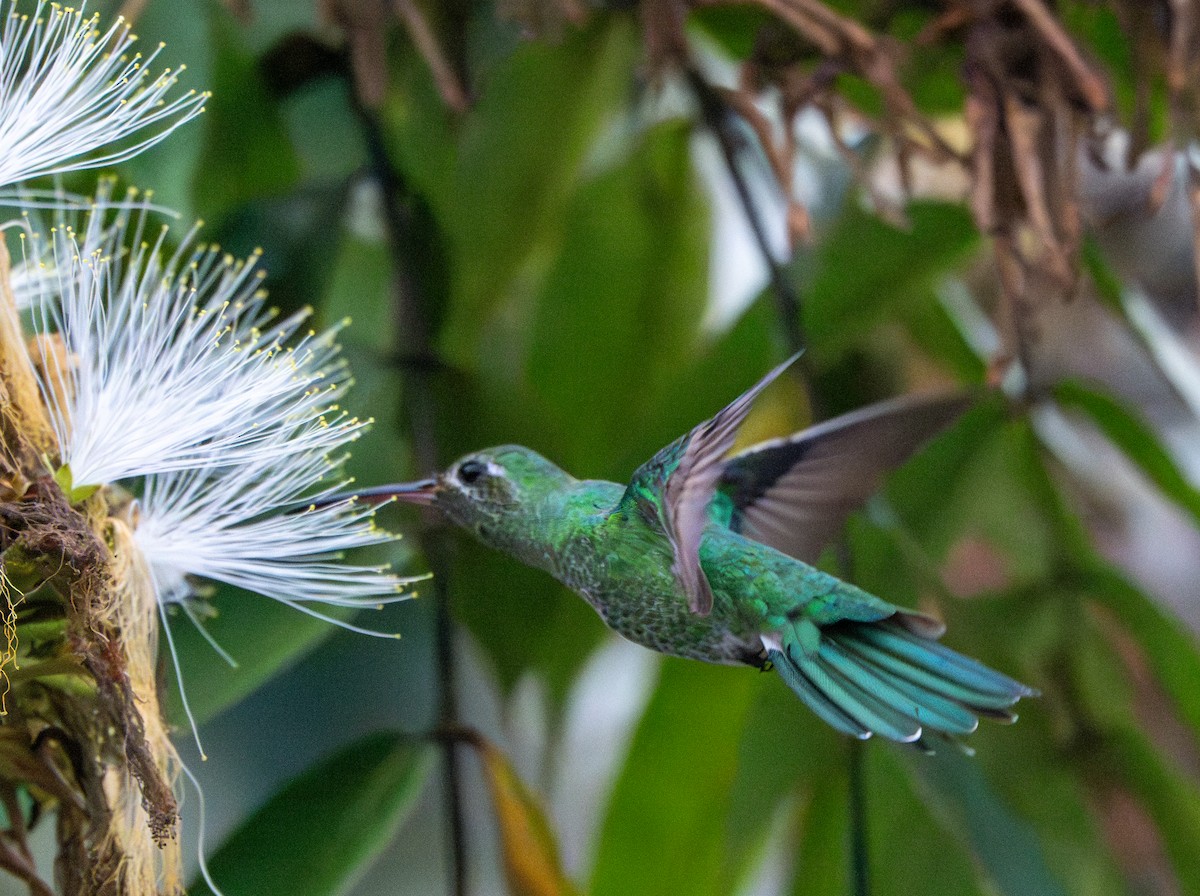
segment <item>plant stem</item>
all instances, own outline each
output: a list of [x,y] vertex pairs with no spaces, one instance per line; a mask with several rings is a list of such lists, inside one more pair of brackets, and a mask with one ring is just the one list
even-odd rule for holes
[[849,749],[849,803],[850,825],[851,892],[856,896],[870,896],[870,871],[866,806],[865,773],[864,765],[866,742],[852,738]]
[[[728,172],[762,258],[769,272],[782,332],[790,350],[794,352],[805,349],[807,342],[802,320],[800,300],[782,265],[771,250],[759,209],[755,204],[738,160],[740,137],[731,129],[734,113],[720,95],[694,67],[688,67],[686,74],[699,103],[702,118],[717,140]],[[850,852],[852,894],[856,896],[870,896],[869,854],[866,821],[866,799],[863,762],[865,743],[852,739],[848,753],[849,805],[851,835]],[[819,416],[820,407],[811,385],[811,372],[805,363],[803,380],[814,416]],[[851,565],[848,545],[843,538],[838,544],[840,559],[848,574]]]
[[718,92],[693,66],[685,71],[698,102],[702,119],[717,140],[729,175],[760,254],[768,270],[785,339],[791,352],[802,351],[806,346],[799,296],[769,244],[766,226],[750,192],[749,185],[738,161],[741,139],[733,127],[735,114]]
[[[380,190],[391,261],[395,364],[405,371],[405,413],[416,468],[425,473],[438,469],[439,455],[436,426],[438,411],[432,380],[439,367],[431,337],[429,300],[409,265],[416,234],[411,202],[414,198],[388,157],[380,123],[374,112],[355,103],[370,161],[370,170]],[[451,730],[457,727],[456,679],[453,641],[454,625],[449,606],[449,559],[445,533],[429,518],[423,516],[420,535],[423,552],[431,572],[436,611],[436,657],[439,704],[435,731]],[[466,896],[468,889],[461,774],[458,752],[453,738],[442,738],[443,776],[451,896]]]

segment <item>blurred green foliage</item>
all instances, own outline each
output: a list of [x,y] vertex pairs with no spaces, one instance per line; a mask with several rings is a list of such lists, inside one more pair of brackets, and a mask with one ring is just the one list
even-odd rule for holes
[[[415,746],[402,736],[379,734],[357,741],[295,779],[255,813],[222,846],[211,859],[208,869],[224,893],[263,896],[303,892],[314,896],[341,893],[386,844],[412,808],[430,758],[430,747]],[[209,892],[202,881],[191,888],[191,892]]]
[[[206,117],[121,173],[185,216],[204,216],[208,236],[237,253],[263,246],[271,291],[283,307],[312,304],[322,325],[352,317],[341,339],[357,380],[352,411],[377,420],[350,463],[362,484],[415,477],[403,407],[413,396],[413,364],[432,367],[440,463],[476,447],[505,442],[528,443],[579,475],[625,480],[639,461],[718,408],[780,358],[786,341],[768,294],[756,299],[727,330],[707,329],[713,209],[695,162],[696,118],[687,114],[652,115],[636,15],[604,8],[549,39],[526,39],[489,4],[449,4],[465,19],[473,103],[464,114],[447,109],[424,62],[398,26],[388,33],[383,107],[364,111],[345,67],[321,68],[318,49],[327,36],[284,0],[253,3],[249,28],[214,0],[150,2],[138,25],[144,41],[167,40],[169,58],[188,61],[190,80],[215,91]],[[948,642],[1042,689],[1014,728],[985,727],[972,740],[973,760],[949,750],[931,759],[875,743],[866,750],[867,818],[874,894],[1199,893],[1200,781],[1188,762],[1200,733],[1200,653],[1193,633],[1101,557],[1079,515],[1078,487],[1020,408],[991,397],[898,474],[848,534],[853,580],[895,602],[933,606],[949,622]],[[574,869],[584,892],[620,896],[732,893],[752,879],[765,854],[783,855],[785,890],[806,896],[846,892],[848,884],[847,745],[802,709],[774,677],[671,660],[663,662],[598,818],[594,865]],[[938,297],[944,279],[969,274],[982,244],[964,205],[923,201],[908,206],[906,228],[883,222],[852,192],[820,211],[823,222],[785,270],[800,289],[816,406],[841,411],[930,381],[978,384],[989,360],[974,353]],[[357,742],[296,779],[252,815],[212,857],[212,872],[226,893],[344,893],[403,821],[431,767],[428,748],[392,732]],[[461,540],[449,576],[453,610],[502,696],[532,676],[548,693],[550,744],[557,745],[572,689],[605,629],[581,601],[542,575]],[[212,635],[241,662],[230,670],[186,623],[173,625],[192,708],[209,720],[301,661],[333,628],[264,600],[224,590],[213,596]],[[1082,415],[1167,497],[1197,519],[1200,497],[1151,426],[1101,386],[1062,381],[1049,403]],[[915,66],[913,91],[924,108],[954,113],[963,103],[956,56],[931,54]],[[698,15],[695,27],[737,57],[748,52],[764,16],[726,8]],[[397,310],[398,289],[414,289],[426,306],[437,358],[407,358]],[[1120,72],[1129,60],[1110,16],[1076,3],[1068,20]],[[403,245],[390,246],[367,122],[373,118],[395,176],[392,199],[409,225]],[[978,547],[998,571],[965,599],[942,576],[963,546]],[[1150,864],[1178,889],[1146,889],[1120,843],[1122,818],[1159,852]],[[407,667],[386,685],[396,701],[430,688],[437,671]],[[426,565],[412,538],[381,557],[419,573]],[[274,69],[284,56],[314,72],[284,90]],[[897,37],[912,37],[928,19],[922,9],[891,21]],[[771,419],[778,432],[807,423],[799,402]],[[848,100],[868,110],[879,98],[846,78]],[[389,510],[386,523],[409,532],[416,517]],[[1145,712],[1145,693],[1157,695],[1157,716]],[[351,667],[354,641],[337,640]],[[404,610],[387,618],[404,630]]]

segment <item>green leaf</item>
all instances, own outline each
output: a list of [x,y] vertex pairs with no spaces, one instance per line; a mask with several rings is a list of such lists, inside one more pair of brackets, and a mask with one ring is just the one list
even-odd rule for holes
[[[953,117],[961,116],[966,91],[962,74],[964,51],[961,44],[949,41],[927,43],[911,56],[902,73],[905,85],[910,91],[919,109],[934,119],[940,116]],[[915,9],[911,7],[896,9],[888,25],[888,30],[893,37],[902,41],[911,42],[937,19],[938,13],[927,9]]]
[[343,183],[363,169],[368,161],[360,120],[346,102],[348,85],[338,78],[324,78],[287,97],[276,113],[287,130],[290,146],[294,151],[304,180],[309,183]]
[[553,580],[545,573],[525,566],[511,558],[462,538],[458,561],[453,572],[452,591],[456,617],[468,627],[487,652],[502,687],[507,689],[532,668],[542,673],[555,699],[563,699],[578,670],[603,636],[605,628],[593,609],[581,598]]
[[[1039,844],[1038,851],[1020,853],[1033,866],[1025,871],[1039,880],[1044,872],[1073,894],[1120,892],[1120,877],[1097,823],[1087,768],[1089,750],[1070,751],[1063,740],[1078,722],[1063,704],[1064,672],[1058,659],[1066,648],[1073,660],[1087,660],[1095,644],[1082,635],[1081,602],[1045,582],[1000,599],[977,599],[943,604],[949,628],[945,640],[950,646],[1041,689],[1045,696],[1024,700],[1017,706],[1021,719],[1013,726],[1001,726],[985,721],[966,741],[977,753],[970,759],[1001,806],[976,805],[971,811],[1008,813],[1031,830]],[[945,830],[955,832],[981,862],[1000,862],[988,828],[966,828],[967,820],[944,801],[965,799],[966,781],[924,781],[927,776],[943,773],[937,761],[928,773],[920,772],[921,788]],[[1020,878],[1016,859],[1004,868],[985,866],[997,885]],[[1021,836],[1001,822],[994,836],[1018,844]],[[1112,688],[1101,698],[1115,704],[1123,700],[1121,688]],[[977,817],[970,824],[983,824]]]
[[1062,406],[1082,412],[1096,425],[1111,442],[1119,449],[1170,499],[1187,512],[1200,524],[1200,492],[1186,478],[1150,427],[1137,415],[1107,393],[1089,387],[1073,379],[1056,384],[1053,395]]
[[[1112,89],[1119,119],[1123,126],[1136,121],[1138,108],[1146,116],[1147,140],[1151,147],[1167,139],[1171,129],[1171,107],[1167,79],[1161,69],[1147,62],[1147,53],[1155,53],[1149,15],[1138,9],[1138,17],[1127,19],[1119,9],[1097,4],[1068,4],[1056,10],[1071,36],[1084,51],[1102,63],[1107,83]],[[1135,25],[1142,15],[1147,17]]]
[[878,87],[865,78],[846,72],[841,72],[836,79],[836,86],[839,94],[855,109],[872,118],[878,118],[884,111],[883,95]]
[[[393,61],[392,72],[393,87],[388,92],[379,113],[389,156],[411,189],[428,198],[440,220],[452,220],[455,213],[456,190],[465,186],[455,178],[460,148],[455,119],[435,88],[427,65],[418,53],[405,53]],[[474,109],[466,126],[469,131],[492,127],[485,123],[474,124],[479,110]],[[503,71],[497,77],[504,78]]]
[[[991,396],[967,414],[892,478],[887,493],[896,511],[933,561],[940,564],[952,548],[969,539],[986,546],[995,555],[1002,586],[1043,581],[1057,565],[1061,539],[1056,511],[1047,510],[1048,486],[1035,440],[1026,421],[1006,421],[1002,398]],[[880,568],[881,582],[888,582],[887,569]]]
[[[391,274],[391,259],[385,242],[366,240],[347,232],[338,248],[321,309],[324,317],[331,321],[349,319],[352,323],[341,333],[343,345],[354,344],[357,357],[354,363],[355,372],[368,365],[379,368],[394,340],[388,303],[378,298],[386,294]],[[369,348],[374,355],[366,355],[363,348]],[[377,404],[374,409],[378,413],[382,407]]]
[[[285,312],[294,312],[312,306],[315,298],[324,293],[336,258],[337,232],[330,223],[339,219],[345,199],[343,186],[334,184],[298,189],[277,197],[248,198],[231,207],[216,225],[205,229],[204,234],[235,257],[246,257],[259,250],[263,254],[258,266],[267,275],[262,287],[269,291],[271,304]],[[338,323],[338,318],[319,317],[312,324],[319,327]]]
[[962,838],[998,892],[1010,896],[1066,896],[1066,890],[1046,865],[1037,831],[1025,820],[1017,816],[991,787],[977,762],[947,744],[933,756],[910,754],[907,761],[921,785],[926,800],[942,819],[944,828]]
[[[212,59],[215,54],[213,29],[214,9],[220,5],[210,0],[179,0],[171,3],[145,3],[137,16],[135,32],[139,36],[138,47],[155,47],[160,41],[166,46],[154,64],[164,66],[187,65],[178,85],[183,89],[210,90],[215,86]],[[198,186],[220,179],[221,172],[208,171],[200,167],[204,140],[211,127],[206,121],[210,114],[207,110],[200,118],[185,125],[163,142],[119,166],[122,177],[128,184],[153,191],[153,201],[180,214],[182,221],[190,224],[198,212],[193,205]],[[83,191],[91,194],[91,186]],[[212,99],[205,105],[211,108]]]
[[789,32],[771,28],[771,18],[767,11],[747,5],[712,5],[692,9],[689,16],[689,25],[694,26],[717,42],[728,55],[743,61],[755,52],[756,43],[768,38],[790,49],[798,40]]
[[[1184,893],[1200,893],[1200,865],[1195,860],[1195,844],[1200,841],[1200,791],[1193,778],[1178,768],[1155,748],[1143,733],[1131,726],[1117,735],[1108,737],[1103,746],[1103,760],[1137,795],[1152,818]],[[1109,778],[1102,786],[1111,787],[1114,782]]]
[[[1072,760],[1093,791],[1102,810],[1118,806],[1116,824],[1123,824],[1131,811],[1145,813],[1143,838],[1150,842],[1156,837],[1173,864],[1184,893],[1200,892],[1200,869],[1194,861],[1194,845],[1200,837],[1200,787],[1178,764],[1179,749],[1170,747],[1159,737],[1151,738],[1148,721],[1168,722],[1171,710],[1155,699],[1144,681],[1138,689],[1136,670],[1147,658],[1136,656],[1136,648],[1115,632],[1109,615],[1093,611],[1076,614],[1075,638],[1080,648],[1072,658],[1069,694],[1077,728]],[[1151,642],[1156,655],[1178,645],[1165,639]],[[1185,648],[1185,656],[1194,664],[1196,659],[1195,647]]]
[[1159,606],[1106,564],[1097,559],[1075,573],[1075,582],[1091,598],[1114,612],[1122,624],[1143,648],[1145,657],[1158,682],[1172,699],[1175,709],[1196,735],[1200,738],[1200,703],[1195,698],[1200,692],[1200,646],[1194,634],[1183,625],[1179,619]]
[[[226,896],[294,896],[333,896],[347,892],[354,881],[382,851],[411,811],[431,763],[431,748],[414,745],[407,737],[387,732],[366,737],[319,763],[290,782],[256,812],[218,849],[209,863],[210,874]],[[200,881],[189,892],[199,894],[212,892]]]
[[979,893],[978,878],[972,859],[955,838],[937,824],[929,807],[904,770],[901,757],[909,748],[874,741],[865,745],[863,768],[872,892],[875,896],[904,896],[917,893],[935,893],[941,896],[975,896]]
[[[845,817],[844,740],[809,711],[773,672],[763,676],[745,718],[726,821],[725,882],[722,892],[733,892],[734,882],[745,875],[768,831],[777,806],[801,792],[801,842],[811,837],[805,826],[817,823],[810,811],[817,803],[831,799],[838,804],[834,811]],[[826,781],[835,784],[838,792],[834,798],[823,794]],[[841,836],[833,844],[841,862]],[[812,892],[827,892],[818,888]]]
[[300,165],[278,107],[263,82],[253,57],[244,44],[244,39],[227,9],[218,4],[210,4],[211,30],[214,48],[211,88],[213,93],[203,118],[204,138],[196,175],[195,200],[197,210],[205,217],[218,219],[250,199],[281,194],[298,180]]
[[791,893],[795,896],[847,893],[849,826],[845,753],[844,744],[836,760],[830,763],[825,773],[812,778],[809,784],[811,789],[799,810],[799,840]]
[[862,209],[854,198],[850,200],[817,250],[804,299],[804,320],[814,355],[824,366],[863,340],[863,333],[924,297],[929,300],[937,276],[960,262],[979,239],[968,213],[962,206],[916,201],[906,208],[910,226],[902,231]]
[[546,815],[540,798],[525,785],[501,750],[480,735],[467,738],[479,755],[495,812],[501,841],[504,868],[511,896],[577,896],[578,891],[562,868],[555,834]]
[[491,311],[515,294],[520,295],[542,272],[548,249],[558,242],[567,203],[602,126],[617,112],[631,84],[639,53],[631,21],[625,16],[610,14],[593,16],[593,24],[556,45],[525,43],[503,64],[493,70],[464,129],[454,176],[453,199],[446,222],[456,256],[456,298],[444,343],[454,359],[473,367],[478,340],[494,322]]
[[[648,131],[628,160],[584,185],[572,200],[560,251],[547,277],[531,323],[528,374],[544,418],[553,414],[566,438],[561,463],[589,476],[607,472],[617,460],[611,444],[630,435],[630,417],[646,410],[664,383],[685,362],[697,336],[707,297],[707,211],[691,168],[688,127],[671,122]],[[612,476],[626,476],[628,471],[614,469]]]
[[1086,237],[1081,246],[1081,259],[1083,266],[1090,278],[1096,294],[1111,311],[1119,317],[1124,317],[1124,304],[1122,295],[1125,288],[1095,237]]
[[[1096,635],[1083,597],[1109,605],[1145,646],[1148,662],[1193,724],[1197,718],[1189,697],[1200,685],[1195,644],[1180,626],[1100,560],[1045,469],[1044,454],[1026,420],[1005,421],[996,403],[988,428],[977,410],[899,475],[889,491],[915,542],[938,562],[955,538],[977,532],[1009,558],[1013,589],[1004,600],[941,601],[950,645],[1044,689],[1047,698],[1021,702],[1021,721],[1010,730],[982,726],[969,742],[980,751],[975,761],[999,800],[1035,831],[1044,857],[1033,869],[997,864],[1003,857],[990,853],[995,843],[968,841],[1000,885],[1022,893],[1021,874],[1047,873],[1074,893],[1111,892],[1120,880],[1113,858],[1096,828],[1093,807],[1095,788],[1117,773],[1117,765],[1108,759],[1098,768],[1098,747],[1072,750],[1064,732],[1133,728],[1128,673]],[[954,827],[985,830],[989,839],[1007,828],[965,819]],[[982,810],[978,798],[959,794],[962,812]],[[1018,557],[1021,551],[1041,554],[1044,562],[1026,566]],[[876,582],[887,582],[887,569],[870,567]],[[925,785],[942,789],[963,785],[943,780]],[[935,788],[934,805],[945,807]],[[1164,818],[1179,810],[1167,805]],[[1003,506],[1003,520],[992,515]],[[1007,836],[1021,840],[1009,826]]]
[[[331,623],[316,619],[265,597],[228,586],[219,586],[210,602],[215,615],[202,621],[209,634],[239,665],[231,668],[214,650],[188,618],[181,613],[172,614],[170,625],[189,704],[198,723],[202,723],[245,697],[271,678],[297,661],[333,632],[335,628]],[[172,685],[167,704],[167,715],[175,725],[187,725],[178,693],[179,684],[171,675]],[[332,616],[337,608],[329,608]]]
[[[995,796],[1012,816],[1032,829],[1039,843],[1038,852],[1024,854],[1039,879],[1044,872],[1076,895],[1121,892],[1121,878],[1099,828],[1094,810],[1094,796],[1082,765],[1087,756],[1066,754],[1061,743],[1063,727],[1072,724],[1052,696],[1021,702],[1019,722],[1008,728],[984,722],[969,742],[978,752],[970,761],[977,765]],[[1037,620],[1024,621],[1020,611],[1029,606],[1026,598],[1001,602],[980,612],[972,601],[970,615],[957,613],[951,624],[954,646],[983,657],[990,665],[1025,678],[1052,695],[1059,684],[1045,673],[1029,676],[1013,658],[1037,648]],[[982,858],[985,848],[992,862],[1002,858],[991,854],[996,843],[982,841],[991,835],[985,830],[970,835],[982,839],[978,844],[970,840],[972,853]],[[985,652],[977,646],[998,640],[999,631],[1008,642]],[[1006,867],[1005,874],[1018,875],[1017,867]],[[1020,839],[1009,830],[1010,843]]]
[[[775,310],[769,299],[760,299],[754,303],[729,331],[720,335],[691,354],[665,383],[644,413],[633,416],[627,423],[627,431],[617,447],[619,460],[617,476],[627,480],[635,469],[655,452],[718,411],[786,356],[776,339],[777,323]],[[809,410],[797,402],[797,419],[802,419]],[[769,435],[784,435],[788,433],[778,432]]]
[[596,866],[588,892],[593,896],[661,896],[720,894],[724,826],[745,715],[759,681],[750,669],[731,669],[670,659],[663,665],[661,678],[631,745],[629,757],[614,788],[600,837]]
[[94,494],[101,486],[90,484],[75,485],[72,472],[69,464],[64,464],[54,471],[53,477],[55,482],[63,492],[67,499],[68,503],[74,506],[79,504]]
[[922,351],[945,367],[961,382],[979,383],[984,381],[986,365],[965,340],[962,333],[950,318],[942,304],[931,294],[928,301],[915,303],[906,311],[905,320],[909,334]]

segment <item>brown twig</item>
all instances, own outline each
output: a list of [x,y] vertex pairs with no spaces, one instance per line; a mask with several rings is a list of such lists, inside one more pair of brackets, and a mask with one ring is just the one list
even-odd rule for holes
[[1190,88],[1196,88],[1189,77],[1189,61],[1192,55],[1193,34],[1195,29],[1195,13],[1193,0],[1170,0],[1169,4],[1172,17],[1172,26],[1168,41],[1167,56],[1167,79],[1169,88],[1174,96],[1178,97]]
[[438,40],[424,15],[413,0],[392,0],[393,10],[406,27],[415,46],[429,68],[443,102],[457,113],[465,113],[469,107],[469,100],[465,89],[453,67],[443,52]]
[[1191,208],[1193,223],[1192,239],[1193,243],[1193,264],[1197,283],[1200,283],[1200,172],[1197,168],[1196,162],[1189,158],[1187,160],[1186,189]]
[[725,103],[721,94],[693,67],[688,67],[686,74],[698,102],[703,120],[716,139],[761,257],[768,269],[780,317],[784,325],[785,336],[792,351],[800,351],[806,345],[799,297],[770,246],[765,226],[740,166],[738,139],[732,129],[732,111]]
[[1039,0],[1011,0],[1023,13],[1048,46],[1056,53],[1072,76],[1076,87],[1092,113],[1100,113],[1107,110],[1109,103],[1107,86],[1104,81],[1084,58],[1075,43],[1043,3]]
[[807,208],[795,197],[793,170],[796,151],[796,141],[790,129],[785,129],[782,147],[775,138],[771,123],[757,108],[749,95],[742,91],[715,87],[732,112],[753,130],[774,174],[786,207],[788,237],[790,246],[794,247],[798,241],[808,239],[811,231],[811,221]]
[[796,24],[826,57],[841,55],[848,51],[873,52],[874,40],[869,31],[857,22],[841,15],[817,0],[760,0],[764,5],[773,8],[776,13]]
[[774,139],[771,123],[755,105],[751,97],[741,91],[714,86],[713,88],[729,108],[734,113],[753,130],[781,188],[786,192],[790,189],[792,178],[790,157],[779,149]]
[[1017,358],[1028,376],[1032,376],[1031,332],[1028,320],[1029,312],[1026,306],[1027,285],[1030,278],[1010,233],[1006,230],[999,230],[993,234],[994,250],[998,275],[1001,287],[1000,326],[1008,356],[997,360],[998,364]]
[[0,865],[24,881],[28,885],[31,896],[50,896],[52,891],[48,884],[42,880],[36,871],[36,863],[28,844],[24,814],[18,802],[15,788],[10,781],[2,781],[0,785],[0,799],[10,823],[9,831],[0,832]]
[[31,896],[55,896],[54,890],[38,875],[36,867],[27,849],[23,849],[14,844],[7,833],[0,833],[0,867],[22,881],[28,886]]
[[991,81],[980,67],[968,65],[965,72],[969,87],[965,104],[965,119],[974,140],[970,166],[972,175],[969,193],[969,205],[977,227],[985,234],[990,234],[996,226],[995,212],[996,196],[996,150],[1000,127],[998,110],[999,101]]
[[[1029,225],[1037,236],[1048,258],[1047,269],[1064,288],[1074,281],[1074,266],[1070,257],[1072,248],[1059,232],[1064,217],[1052,212],[1048,178],[1050,173],[1042,163],[1046,155],[1042,148],[1045,125],[1042,109],[1028,105],[1010,94],[1004,98],[1004,117],[1014,170],[1024,203]],[[1063,206],[1060,202],[1055,204],[1060,211]]]
[[340,28],[345,36],[353,77],[353,85],[358,103],[369,109],[379,109],[383,102],[389,76],[387,53],[389,13],[387,0],[317,0],[321,19]]

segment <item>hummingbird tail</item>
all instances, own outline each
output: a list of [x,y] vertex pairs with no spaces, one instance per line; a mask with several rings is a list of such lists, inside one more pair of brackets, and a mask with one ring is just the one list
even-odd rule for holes
[[841,732],[864,740],[874,734],[890,739],[924,746],[922,734],[963,735],[975,730],[980,716],[1011,723],[1017,718],[1010,708],[1022,697],[1036,695],[1036,691],[938,643],[928,635],[913,631],[894,617],[880,622],[843,622],[823,628],[801,618],[774,638],[767,638],[768,657],[790,688],[823,720]]

